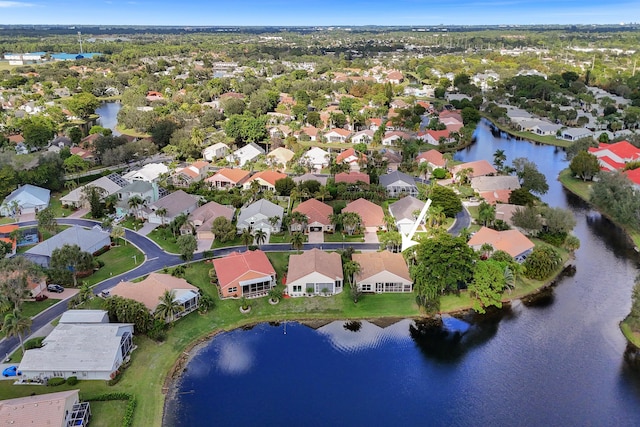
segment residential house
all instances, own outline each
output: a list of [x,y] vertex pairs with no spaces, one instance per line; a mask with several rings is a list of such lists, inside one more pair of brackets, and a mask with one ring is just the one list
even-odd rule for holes
[[411,105],[403,100],[401,99],[395,99],[390,102],[389,107],[395,109],[407,109],[411,107]]
[[349,137],[351,136],[351,132],[347,130],[339,128],[334,128],[323,135],[326,141],[331,143],[333,142],[342,143],[346,142]]
[[306,126],[308,127],[303,127],[300,132],[297,136],[298,139],[302,139],[302,140],[306,139],[305,136],[311,141],[317,141],[318,139],[318,135],[320,131],[319,129],[313,126]]
[[296,154],[292,151],[284,147],[278,147],[267,154],[267,159],[269,163],[276,167],[284,169],[294,156]]
[[388,174],[381,175],[379,178],[380,185],[385,188],[389,197],[396,198],[405,195],[417,196],[418,192],[417,186],[414,177],[399,171],[395,171]]
[[309,173],[307,173],[300,176],[294,177],[293,179],[296,184],[299,184],[306,181],[317,181],[322,186],[326,186],[327,181],[328,177],[325,175],[321,175]]
[[625,140],[610,144],[601,142],[597,148],[593,147],[589,148],[589,152],[597,157],[602,170],[610,171],[623,169],[626,163],[640,160],[640,150]]
[[[163,224],[171,222],[178,216],[182,214],[188,215],[195,210],[198,206],[200,198],[196,196],[187,193],[182,190],[178,190],[162,198],[151,204],[146,212],[148,218],[148,222],[152,224]],[[156,213],[161,209],[166,211],[163,215]]]
[[586,128],[565,128],[560,131],[560,135],[556,138],[571,141],[575,141],[579,139],[586,138],[593,138],[593,132]]
[[403,82],[404,80],[404,76],[402,72],[398,71],[392,71],[388,73],[386,77],[386,81],[391,83],[394,84],[399,84]]
[[197,287],[190,284],[185,279],[172,276],[168,274],[150,273],[145,279],[139,282],[135,282],[121,281],[114,287],[109,290],[111,296],[117,296],[133,300],[141,303],[153,314],[156,310],[164,293],[167,291],[174,293],[173,300],[179,304],[183,309],[172,318],[164,319],[167,323],[191,313],[197,309],[200,295]]
[[293,212],[299,212],[307,216],[308,219],[305,230],[302,230],[302,224],[291,224],[291,231],[303,231],[306,233],[311,232],[323,231],[331,232],[334,230],[334,226],[331,222],[330,218],[333,213],[333,208],[330,206],[316,199],[311,198],[301,203],[293,209]]
[[476,177],[471,179],[471,187],[483,198],[490,204],[494,204],[498,202],[508,203],[509,198],[512,191],[520,188],[519,180],[517,176],[508,175],[508,176],[501,175],[499,176],[484,176]]
[[155,91],[148,91],[147,95],[146,96],[146,100],[149,102],[160,101],[165,99],[161,92]]
[[385,227],[384,218],[384,214],[381,206],[362,198],[361,198],[349,203],[346,207],[342,209],[341,213],[354,212],[361,216],[362,221],[361,225],[365,227],[367,232],[375,232]]
[[431,145],[438,146],[442,143],[447,143],[452,141],[450,136],[451,132],[449,129],[441,130],[434,130],[428,129],[418,133],[417,138]]
[[382,140],[382,145],[388,146],[389,145],[394,145],[400,140],[408,140],[412,138],[412,136],[405,132],[399,131],[390,131],[386,132]]
[[303,155],[301,159],[301,163],[306,163],[310,165],[315,171],[320,172],[324,168],[328,167],[329,161],[330,156],[328,152],[318,147],[312,147]]
[[159,163],[150,163],[145,165],[141,169],[132,171],[124,175],[123,178],[129,182],[138,181],[157,182],[161,175],[169,173],[169,169],[166,165]]
[[457,165],[451,168],[452,175],[457,179],[459,179],[462,172],[467,171],[467,178],[470,179],[481,176],[494,175],[498,172],[488,161],[484,160],[478,160]]
[[202,151],[203,158],[207,161],[211,162],[226,156],[229,151],[229,149],[227,145],[221,142],[220,142],[207,147]]
[[287,177],[287,175],[283,173],[271,170],[265,170],[256,173],[243,183],[243,187],[246,191],[251,188],[253,182],[257,182],[261,191],[270,190],[275,192],[275,184],[277,180],[283,179]]
[[87,229],[77,226],[72,226],[29,249],[24,253],[24,257],[43,267],[48,268],[52,252],[66,244],[79,246],[81,251],[93,254],[110,245],[111,241],[109,233],[105,232],[100,229]]
[[380,252],[369,252],[352,255],[352,260],[360,265],[360,272],[356,274],[354,278],[355,286],[362,292],[389,293],[395,292],[406,293],[412,292],[412,282],[407,265],[401,253],[393,253],[385,250]]
[[387,162],[387,168],[393,171],[397,170],[402,162],[402,158],[401,154],[388,148],[380,149],[380,153],[382,154],[382,160]]
[[[265,199],[261,199],[242,209],[241,208],[237,223],[237,227],[239,231],[249,228],[253,230],[262,230],[268,234],[280,231],[282,224],[282,220],[284,213],[284,209],[280,206],[273,203]],[[274,218],[278,218],[277,222]]]
[[355,144],[359,144],[362,143],[367,144],[367,145],[373,141],[374,131],[370,130],[371,129],[367,129],[355,133],[351,138],[351,143]]
[[[4,257],[11,257],[15,255],[17,247],[17,240],[13,237],[12,233],[20,228],[17,224],[5,224],[0,226],[0,241],[4,242],[12,246],[10,252],[5,254]],[[37,295],[33,295],[34,297]]]
[[355,184],[359,183],[370,184],[370,178],[368,174],[361,172],[351,171],[353,172],[342,172],[335,175],[334,180],[336,184],[341,183]]
[[523,207],[518,205],[501,203],[497,203],[495,206],[495,219],[503,221],[510,226],[513,227],[512,217],[516,210]]
[[440,168],[445,168],[446,164],[446,161],[443,156],[438,150],[433,149],[422,153],[417,156],[416,160],[419,164],[425,162],[433,169]]
[[192,183],[199,182],[207,178],[210,164],[206,161],[197,161],[183,168],[177,168],[170,177],[170,180],[173,185],[179,187],[189,187]]
[[109,175],[101,177],[89,183],[74,189],[64,196],[60,198],[61,204],[76,208],[89,208],[89,202],[84,195],[88,187],[95,187],[101,189],[103,199],[120,191],[123,187],[128,185],[130,183],[125,180],[117,173],[113,173]]
[[10,399],[0,401],[0,425],[27,426],[65,427],[74,426],[84,427],[88,425],[91,414],[89,402],[81,402],[79,396],[79,389],[53,393],[35,394],[29,396]]
[[58,322],[60,324],[66,324],[70,323],[75,324],[81,323],[86,324],[105,323],[109,323],[109,318],[108,311],[104,310],[88,309],[70,309],[63,313]]
[[214,220],[219,217],[223,217],[232,222],[236,209],[230,206],[225,206],[215,202],[211,201],[195,209],[189,216],[189,222],[195,227],[197,239],[214,239],[215,237],[212,227]]
[[408,234],[414,225],[418,216],[417,212],[421,212],[425,204],[426,203],[412,196],[408,196],[402,198],[395,202],[389,205],[389,211],[394,218],[399,232],[404,234]]
[[95,163],[97,159],[96,158],[94,152],[91,150],[75,146],[70,148],[70,151],[71,155],[75,155],[86,161],[90,163]]
[[[383,123],[381,118],[373,118],[369,119],[369,130],[373,132],[377,131],[382,125]],[[386,131],[393,130],[395,129],[391,121],[389,120],[383,125],[385,125],[385,129]]]
[[343,277],[342,258],[337,252],[325,252],[315,248],[300,254],[292,254],[289,259],[287,275],[286,291],[289,296],[296,297],[307,295],[334,295],[342,292],[344,279]]
[[219,170],[213,175],[205,180],[205,182],[215,189],[227,189],[240,186],[249,178],[251,172],[240,169],[236,169],[224,168]]
[[[154,182],[140,181],[135,181],[120,189],[115,193],[118,200],[116,208],[116,212],[118,216],[123,216],[129,214],[139,216],[137,210],[145,206],[149,206],[159,200],[160,196],[158,184]],[[142,205],[137,207],[130,207],[129,202],[131,198],[138,198],[142,200]]]
[[[11,216],[16,213],[23,214],[32,214],[48,207],[50,199],[50,190],[29,184],[26,184],[19,187],[8,195],[4,200],[0,206],[0,213],[4,216]],[[17,213],[15,211],[17,207]]]
[[338,164],[348,164],[351,171],[359,171],[361,167],[360,164],[366,164],[367,158],[365,154],[358,152],[352,147],[343,151],[336,157],[335,162]]
[[497,231],[487,227],[483,227],[473,235],[468,242],[468,245],[476,251],[481,249],[482,245],[489,244],[496,250],[500,250],[506,252],[510,255],[518,262],[523,262],[532,251],[534,247],[534,243],[518,230]]
[[236,150],[230,154],[226,156],[227,161],[233,164],[237,165],[241,167],[247,163],[255,160],[261,155],[265,155],[265,150],[257,144],[252,142]]
[[80,380],[109,380],[114,378],[121,365],[134,348],[132,340],[134,329],[133,324],[104,323],[79,324],[60,323],[53,330],[43,341],[43,347],[27,350],[24,355],[18,369],[22,372],[24,380],[43,380],[47,378],[59,377],[63,378],[76,377]]
[[276,274],[275,270],[264,252],[260,250],[242,252],[234,252],[224,257],[213,259],[213,265],[217,276],[219,287],[219,291],[221,298],[258,297],[267,295],[270,289],[276,285]]

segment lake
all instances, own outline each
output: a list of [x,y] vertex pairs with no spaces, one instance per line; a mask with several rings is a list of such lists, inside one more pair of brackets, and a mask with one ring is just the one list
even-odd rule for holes
[[105,128],[112,129],[113,135],[117,136],[121,134],[116,130],[117,120],[117,115],[120,110],[123,106],[118,102],[102,102],[100,106],[97,108],[95,113],[99,116],[98,124]]

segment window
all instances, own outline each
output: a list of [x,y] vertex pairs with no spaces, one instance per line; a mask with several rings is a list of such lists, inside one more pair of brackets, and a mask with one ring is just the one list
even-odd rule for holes
[[362,292],[371,292],[372,290],[372,285],[370,284],[361,284],[359,286]]
[[231,287],[228,289],[228,293],[232,294],[236,292],[237,292],[237,287]]
[[302,285],[293,285],[293,292],[302,292]]

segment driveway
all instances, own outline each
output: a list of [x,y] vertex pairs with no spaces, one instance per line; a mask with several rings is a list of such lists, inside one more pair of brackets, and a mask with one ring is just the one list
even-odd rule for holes
[[[60,293],[51,292],[45,289],[42,293],[48,297],[48,298],[53,299],[63,300],[71,297],[75,295],[79,292],[79,290],[74,288],[65,288],[64,292]],[[82,279],[79,279],[78,282],[80,284]]]
[[87,208],[82,208],[75,211],[67,217],[70,218],[81,218],[89,212],[89,209]]
[[376,227],[374,232],[373,227],[371,227],[372,228],[371,230],[367,229],[364,234],[364,243],[379,243],[379,241],[377,233],[377,227]]
[[138,230],[137,233],[142,234],[140,235],[146,236],[152,231],[161,225],[159,224],[152,224],[148,222],[144,223],[143,227]]
[[313,231],[308,233],[308,243],[316,243],[314,244],[320,243],[324,243],[324,232],[320,231]]
[[207,250],[210,250],[213,243],[213,239],[198,239],[197,242],[198,246],[195,252],[203,252]]

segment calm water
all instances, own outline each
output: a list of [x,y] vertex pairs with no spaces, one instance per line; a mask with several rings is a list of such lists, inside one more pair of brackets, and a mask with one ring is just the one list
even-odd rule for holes
[[116,131],[117,119],[117,115],[120,110],[123,106],[118,102],[103,102],[97,110],[96,108],[96,112],[100,117],[98,121],[100,126],[111,129],[114,135],[120,135],[120,133]]
[[611,224],[579,200],[564,192],[555,177],[566,165],[562,150],[493,136],[485,124],[478,127],[478,143],[456,156],[461,160],[486,159],[491,161],[496,148],[505,150],[509,161],[523,156],[535,161],[546,175],[551,189],[544,199],[552,205],[570,208],[578,218],[575,232],[583,243],[576,254],[576,275],[563,278],[554,290],[534,304],[518,302],[494,315],[467,319],[474,326],[460,341],[446,337],[438,330],[406,319],[390,325],[363,322],[356,333],[346,328],[344,322],[334,322],[316,329],[292,323],[273,326],[264,324],[249,330],[238,330],[220,335],[197,351],[167,404],[167,426],[254,425],[302,426],[351,425],[384,426],[411,425],[640,426],[640,373],[629,370],[623,359],[626,344],[617,324],[629,312],[631,287],[638,268],[636,253],[624,243],[624,238]]

